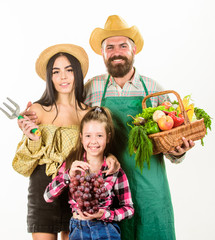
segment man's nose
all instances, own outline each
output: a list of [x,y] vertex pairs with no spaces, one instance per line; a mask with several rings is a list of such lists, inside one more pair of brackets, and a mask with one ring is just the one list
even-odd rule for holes
[[114,56],[118,56],[121,55],[121,49],[119,47],[115,47],[113,51],[114,55]]

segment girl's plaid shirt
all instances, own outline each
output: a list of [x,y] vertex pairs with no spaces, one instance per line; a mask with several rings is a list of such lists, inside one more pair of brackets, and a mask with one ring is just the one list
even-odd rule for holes
[[[133,204],[129,185],[127,177],[123,170],[122,171],[121,167],[119,171],[112,175],[105,176],[103,173],[102,176],[105,181],[105,185],[108,191],[106,192],[108,193],[106,197],[100,204],[100,208],[105,209],[103,216],[99,219],[107,222],[116,221],[120,221],[127,218],[131,218],[133,216],[134,212]],[[53,202],[55,198],[59,196],[64,189],[68,187],[70,182],[69,170],[65,170],[65,162],[60,169],[58,174],[47,187],[44,194],[44,198],[46,202]],[[78,206],[76,202],[72,198],[69,191],[69,202],[71,206],[73,212],[77,210]],[[102,167],[100,172],[101,172],[107,169],[106,161],[104,160]],[[114,198],[117,197],[118,201],[117,207],[113,206]]]

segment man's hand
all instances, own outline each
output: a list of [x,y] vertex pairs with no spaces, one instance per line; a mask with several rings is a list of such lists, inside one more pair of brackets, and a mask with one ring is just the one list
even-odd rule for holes
[[183,137],[183,139],[182,137],[183,142],[182,146],[178,146],[172,151],[166,152],[169,154],[176,156],[180,156],[182,155],[189,150],[195,146],[195,143],[191,140],[187,140],[187,139]]
[[110,154],[107,158],[106,161],[108,168],[109,169],[102,172],[107,174],[105,175],[108,175],[116,173],[118,170],[119,172],[120,167],[120,163],[119,162],[115,156]]

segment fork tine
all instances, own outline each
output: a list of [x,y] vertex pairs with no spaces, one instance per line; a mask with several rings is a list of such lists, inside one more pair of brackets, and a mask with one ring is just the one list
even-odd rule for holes
[[19,116],[19,114],[20,108],[18,104],[8,97],[7,98],[10,102],[11,103],[14,105],[15,109],[8,105],[7,103],[3,102],[3,106],[4,104],[7,108],[7,109],[11,111],[11,114],[8,114],[10,113],[4,110],[5,109],[0,108],[1,110],[8,118],[13,119]]
[[19,109],[19,105],[18,104],[8,97],[6,98],[17,108],[15,109]]
[[15,112],[15,109],[14,109],[6,103],[4,101],[3,103],[12,113]]
[[10,119],[15,118],[13,117],[4,110],[5,109],[0,108],[1,111]]

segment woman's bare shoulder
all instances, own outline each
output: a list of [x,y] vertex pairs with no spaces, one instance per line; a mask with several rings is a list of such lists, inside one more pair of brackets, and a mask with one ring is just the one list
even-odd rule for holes
[[37,117],[38,121],[37,119],[37,124],[40,124],[41,122],[42,117],[44,114],[44,110],[42,106],[43,105],[37,104],[39,103],[34,103],[34,105],[33,103],[29,109],[29,111],[34,112],[36,113]]
[[38,103],[34,103],[34,105],[33,103],[29,109],[31,111],[37,112],[41,112],[45,110],[41,107],[43,106]]

